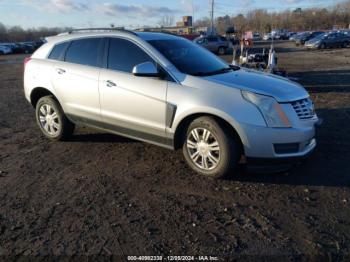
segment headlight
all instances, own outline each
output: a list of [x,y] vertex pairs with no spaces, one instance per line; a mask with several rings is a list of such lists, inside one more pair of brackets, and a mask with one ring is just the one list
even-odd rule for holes
[[242,95],[244,99],[250,102],[256,106],[259,109],[263,116],[266,122],[268,127],[291,127],[291,125],[288,118],[285,114],[282,108],[278,102],[272,97],[258,94],[247,91],[242,91]]

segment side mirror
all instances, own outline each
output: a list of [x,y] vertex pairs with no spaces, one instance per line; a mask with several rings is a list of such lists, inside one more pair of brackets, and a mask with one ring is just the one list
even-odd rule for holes
[[144,62],[146,63],[139,64],[135,66],[134,67],[132,71],[133,75],[143,77],[155,77],[159,76],[159,72],[155,65],[151,62]]

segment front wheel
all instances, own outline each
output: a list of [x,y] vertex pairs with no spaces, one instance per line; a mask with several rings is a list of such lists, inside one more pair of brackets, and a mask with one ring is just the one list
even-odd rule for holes
[[36,106],[36,119],[39,126],[43,134],[48,138],[55,141],[66,140],[74,131],[75,127],[73,123],[68,120],[58,102],[51,96],[46,96],[41,98],[38,102]]
[[188,128],[183,146],[183,154],[189,166],[199,174],[214,178],[220,178],[229,174],[237,167],[240,155],[239,143],[230,130],[223,125],[220,125],[213,117],[200,117],[193,121]]

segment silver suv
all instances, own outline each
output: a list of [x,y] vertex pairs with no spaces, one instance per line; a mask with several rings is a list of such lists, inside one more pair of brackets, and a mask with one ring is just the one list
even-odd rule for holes
[[53,140],[66,140],[73,132],[76,123],[172,149],[182,148],[185,159],[191,168],[201,174],[212,177],[221,177],[232,172],[237,166],[239,159],[243,155],[250,161],[262,158],[264,163],[271,159],[283,160],[292,158],[303,157],[311,152],[316,146],[315,127],[319,120],[315,113],[313,104],[304,88],[300,85],[283,78],[236,67],[228,64],[210,52],[188,40],[167,34],[117,30],[113,31],[75,31],[48,38],[46,43],[25,61],[24,86],[26,98],[36,110],[36,117],[38,125],[45,136]]
[[202,36],[195,39],[194,42],[209,50],[210,51],[215,53],[219,55],[225,55],[230,46],[230,43],[225,37],[221,36],[209,35],[211,36]]

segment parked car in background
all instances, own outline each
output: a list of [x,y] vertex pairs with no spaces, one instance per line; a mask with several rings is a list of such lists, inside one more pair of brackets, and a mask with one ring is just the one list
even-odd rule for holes
[[201,36],[198,34],[183,34],[181,35],[177,35],[179,36],[192,41]]
[[315,31],[311,32],[307,32],[302,35],[295,40],[295,42],[297,46],[302,45],[306,44],[304,43],[306,42],[313,38],[317,37],[317,36],[325,33],[322,31]]
[[273,30],[269,33],[264,35],[263,40],[273,40],[271,39],[278,40],[289,40],[290,32],[288,30],[284,29],[275,29],[277,30]]
[[227,51],[227,50],[230,46],[230,41],[225,37],[217,35],[210,35],[208,36],[202,36],[195,39],[194,42],[211,51],[220,55],[225,55]]
[[268,41],[268,40],[272,40],[272,34],[270,33],[268,33],[263,36],[263,40]]
[[0,55],[5,55],[10,54],[12,53],[12,49],[9,47],[5,45],[1,45],[0,43]]
[[280,36],[276,34],[272,33],[268,33],[264,35],[263,38],[264,41],[273,40],[279,40],[280,38]]
[[294,35],[290,37],[290,40],[295,41],[301,37],[305,34],[309,32],[299,32]]
[[290,33],[288,31],[284,31],[278,34],[279,38],[279,40],[289,40],[290,36]]
[[254,41],[258,41],[262,40],[262,38],[259,33],[254,33],[253,36],[252,40]]
[[35,50],[36,50],[42,46],[45,42],[44,40],[40,39],[41,40],[33,41],[32,44],[33,46]]
[[230,35],[232,36],[228,36],[228,40],[231,44],[232,46],[239,45],[240,43],[240,38],[236,35]]
[[293,38],[298,34],[295,32],[289,32],[288,36],[288,40],[293,40]]
[[22,49],[22,53],[26,54],[30,54],[34,52],[37,49],[32,45],[31,45],[24,43],[19,43],[19,45],[20,45]]
[[21,45],[17,43],[8,43],[10,44],[5,44],[10,48],[11,48],[13,54],[21,54],[23,53],[23,49]]
[[306,42],[305,45],[308,49],[321,49],[337,47],[348,47],[350,44],[350,35],[348,35],[342,32],[332,32],[330,33],[325,33],[318,36]]

